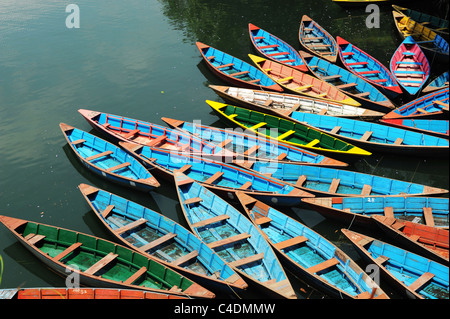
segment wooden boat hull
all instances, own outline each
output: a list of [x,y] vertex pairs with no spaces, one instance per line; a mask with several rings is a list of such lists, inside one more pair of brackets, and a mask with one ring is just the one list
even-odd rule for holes
[[50,299],[73,300],[77,299],[90,300],[102,300],[106,299],[111,300],[124,300],[147,299],[189,299],[188,297],[152,292],[143,290],[103,288],[88,288],[85,287],[81,288],[23,288],[1,289],[0,292],[0,299],[25,300],[45,300]]
[[297,113],[293,115],[293,119],[298,122],[313,127],[313,128],[356,146],[374,152],[398,154],[404,156],[413,156],[440,157],[444,158],[449,156],[449,140],[425,134],[381,124],[355,120],[351,119],[337,118],[324,115],[301,113]]
[[339,56],[342,63],[348,70],[374,86],[387,96],[392,99],[397,97],[403,93],[395,78],[383,64],[367,53],[344,39],[338,36],[337,41]]
[[441,189],[375,175],[333,168],[322,167],[303,165],[292,165],[288,163],[264,162],[255,162],[250,170],[279,180],[303,190],[316,196],[323,197],[338,196],[345,197],[378,196],[399,196],[403,197],[420,196],[435,196],[448,193],[448,190]]
[[251,197],[242,193],[237,193],[238,198],[248,217],[253,223],[261,234],[270,244],[275,251],[286,261],[289,268],[300,278],[304,279],[320,290],[335,298],[358,299],[388,299],[387,295],[372,280],[363,270],[340,249],[319,234],[299,222]]
[[206,101],[219,117],[233,124],[242,128],[256,133],[261,136],[302,148],[321,154],[335,158],[338,156],[348,159],[352,157],[363,156],[369,156],[371,153],[323,133],[303,124],[262,113],[230,105],[207,100]]
[[427,58],[419,46],[414,40],[413,37],[409,36],[402,42],[395,52],[390,62],[390,69],[397,81],[408,94],[414,96],[423,88],[429,77],[430,71],[430,65]]
[[340,91],[335,87],[323,81],[309,75],[303,72],[279,63],[264,58],[249,54],[250,58],[257,67],[265,74],[275,81],[281,87],[288,92],[302,95],[327,101],[335,102],[359,107],[360,103]]
[[302,197],[314,197],[310,193],[302,191],[281,181],[241,168],[221,162],[217,162],[197,157],[190,157],[161,150],[152,149],[143,145],[138,146],[128,143],[121,142],[120,145],[134,156],[142,161],[144,165],[148,166],[159,177],[168,181],[173,181],[173,175],[176,170],[180,171],[209,189],[213,190],[218,195],[231,200],[235,200],[235,192],[240,191],[250,194],[261,201],[281,206],[294,206],[300,204]]
[[221,145],[227,143],[226,149],[232,147],[232,151],[238,155],[234,161],[240,161],[251,166],[254,161],[276,161],[290,163],[300,165],[312,165],[336,167],[345,167],[349,165],[347,164],[321,155],[306,151],[288,144],[281,143],[275,143],[271,140],[256,135],[252,132],[244,132],[233,130],[223,129],[167,118],[161,118],[170,126],[182,130],[188,133],[197,135],[201,138],[216,144]]
[[227,292],[246,289],[247,285],[238,274],[231,269],[217,254],[193,234],[182,226],[166,217],[140,205],[108,192],[86,184],[80,184],[78,188],[98,218],[111,233],[121,244],[139,252],[143,255],[173,269],[177,272],[204,286]]
[[[93,135],[61,122],[60,127],[64,135],[67,142],[78,159],[87,169],[103,178],[114,183],[146,192],[150,191],[160,186],[159,182],[136,160],[118,147]],[[103,154],[104,156],[98,157]]]
[[[197,284],[178,274],[174,271],[127,248],[100,238],[61,228],[0,215],[0,220],[12,233],[30,252],[51,269],[64,276],[68,276],[68,270],[80,276],[80,283],[91,287],[137,289],[175,295],[202,298],[214,298],[214,294]],[[158,286],[152,277],[159,281]]]
[[[257,89],[265,89],[281,92],[284,90],[269,77],[251,65],[226,53],[202,43],[198,41],[196,44],[204,60],[207,64],[208,68],[222,80],[236,86]],[[241,74],[244,76],[242,79],[232,74]],[[243,75],[242,72],[248,72]]]
[[449,120],[438,120],[416,119],[381,119],[380,122],[384,124],[425,134],[426,134],[442,138],[449,139]]
[[291,119],[291,115],[295,112],[303,112],[317,114],[324,114],[332,116],[365,120],[374,122],[386,114],[364,108],[344,104],[325,101],[295,94],[280,93],[267,91],[246,89],[242,88],[234,87],[210,85],[209,87],[218,95],[226,101],[233,105],[237,105],[252,110],[280,117],[287,119]]
[[349,225],[355,225],[377,229],[375,219],[370,217],[377,215],[408,221],[413,221],[419,224],[445,229],[449,229],[449,202],[448,198],[429,197],[379,197],[365,196],[363,197],[329,197],[309,199],[304,199],[303,202],[307,204],[313,209],[325,217]]
[[389,244],[380,241],[365,235],[345,229],[340,229],[354,246],[357,251],[367,263],[378,266],[382,276],[398,289],[399,292],[412,299],[449,299],[449,267],[435,262],[423,257]]
[[449,97],[449,88],[437,91],[418,98],[392,111],[384,116],[383,115],[383,119],[396,119],[400,118],[421,119],[448,119]]
[[352,73],[329,62],[304,52],[300,51],[302,58],[312,74],[314,74],[316,77],[333,85],[352,98],[369,109],[381,112],[388,112],[395,108],[391,101],[376,88],[368,82]]
[[264,56],[268,59],[271,59],[280,63],[299,70],[305,72],[308,70],[297,51],[289,45],[289,44],[270,33],[250,23],[248,25],[250,38],[255,48],[260,54]]
[[302,19],[300,23],[299,32],[299,41],[302,46],[306,50],[310,53],[318,56],[332,63],[336,63],[338,54],[336,41],[331,35],[316,22],[306,15],[303,15]]
[[415,223],[407,221],[401,221],[396,219],[383,216],[375,216],[372,217],[380,228],[383,231],[395,241],[400,246],[408,250],[430,259],[448,266],[449,262],[449,231],[444,229]]
[[233,158],[233,154],[228,152],[217,146],[203,141],[194,136],[188,135],[176,130],[173,130],[167,127],[148,122],[102,112],[80,109],[78,111],[94,129],[106,135],[116,144],[121,141],[128,142],[171,150],[181,151],[189,155],[199,156],[224,160]]
[[255,226],[241,214],[238,210],[216,195],[177,170],[174,175],[178,198],[186,220],[193,232],[227,261],[239,273],[250,282],[258,285],[259,289],[276,298],[296,299],[295,293],[276,255],[264,238],[257,230]]

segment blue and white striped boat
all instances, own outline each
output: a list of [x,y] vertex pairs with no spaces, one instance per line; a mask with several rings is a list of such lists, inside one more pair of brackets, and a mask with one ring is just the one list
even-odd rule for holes
[[250,282],[257,284],[258,288],[275,297],[295,299],[296,295],[276,255],[264,237],[250,221],[234,207],[195,181],[180,172],[175,172],[174,177],[180,204],[190,229],[222,258]]
[[251,170],[282,181],[292,185],[317,196],[345,196],[343,197],[353,196],[435,196],[448,193],[448,190],[441,189],[414,183],[368,174],[340,169],[303,165],[294,165],[287,163],[265,162],[255,162]]
[[247,215],[269,242],[275,251],[279,253],[298,277],[304,279],[329,295],[336,298],[363,299],[385,299],[389,298],[383,291],[356,263],[330,241],[306,226],[275,209],[242,193],[237,193],[238,198]]
[[176,222],[150,209],[106,191],[86,184],[80,184],[79,189],[96,215],[113,235],[123,244],[160,263],[172,268],[179,273],[202,285],[219,289],[228,292],[232,289],[243,290],[248,286],[238,274],[208,246],[192,233]]
[[137,189],[143,191],[150,191],[161,185],[158,182],[153,176],[141,163],[132,156],[120,148],[96,136],[71,126],[64,123],[60,123],[60,127],[65,137],[67,142],[82,164],[96,174],[112,182]]
[[371,151],[386,153],[394,153],[407,156],[429,156],[448,157],[449,153],[449,141],[447,139],[381,124],[377,123],[356,120],[316,114],[298,112],[290,116],[295,120],[309,126],[359,147]]
[[383,276],[398,288],[399,292],[412,299],[449,299],[449,267],[405,250],[362,234],[345,229],[341,229],[343,233],[351,242],[361,256],[365,259],[367,263],[378,266]]

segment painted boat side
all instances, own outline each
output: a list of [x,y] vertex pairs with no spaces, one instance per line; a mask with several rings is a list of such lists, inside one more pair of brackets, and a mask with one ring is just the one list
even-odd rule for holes
[[442,138],[449,139],[449,120],[418,119],[410,119],[379,119],[380,123],[404,129],[411,130],[417,132],[434,136]]

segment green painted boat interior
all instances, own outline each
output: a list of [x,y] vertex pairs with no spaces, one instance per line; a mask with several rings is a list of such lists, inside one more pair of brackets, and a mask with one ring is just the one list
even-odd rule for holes
[[302,124],[266,114],[230,105],[227,105],[220,110],[226,115],[229,116],[235,114],[234,120],[246,127],[250,128],[261,123],[266,123],[265,125],[258,128],[258,133],[266,135],[276,139],[280,136],[290,131],[294,131],[295,132],[282,140],[286,142],[301,145],[305,145],[317,139],[320,142],[315,145],[315,147],[340,151],[348,151],[355,147],[331,136],[310,128]]
[[60,260],[63,264],[79,269],[80,272],[84,272],[104,257],[110,253],[118,254],[117,258],[106,266],[97,271],[95,276],[100,276],[104,279],[120,282],[124,282],[143,267],[147,267],[147,271],[133,282],[133,284],[142,287],[167,290],[172,288],[175,285],[183,291],[190,287],[194,283],[166,267],[137,253],[125,247],[94,237],[68,230],[30,222],[22,226],[24,231],[16,230],[24,237],[30,234],[43,235],[46,237],[37,243],[36,247],[51,258],[55,257],[73,244],[78,243],[82,244],[79,248],[69,254]]

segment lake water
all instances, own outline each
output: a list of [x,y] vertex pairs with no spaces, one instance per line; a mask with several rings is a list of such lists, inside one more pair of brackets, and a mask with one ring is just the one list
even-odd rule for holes
[[[225,127],[211,111],[205,100],[221,101],[207,85],[221,83],[206,67],[195,45],[196,40],[203,42],[249,62],[248,53],[255,53],[248,35],[248,23],[252,23],[274,34],[299,49],[298,34],[299,23],[303,14],[308,14],[333,35],[345,38],[386,64],[401,41],[393,24],[390,6],[381,8],[380,29],[367,29],[365,23],[368,14],[362,8],[344,9],[328,0],[245,1],[239,0],[194,0],[186,1],[164,0],[94,1],[80,0],[75,2],[80,10],[80,28],[66,28],[66,2],[55,0],[1,0],[0,5],[0,111],[0,214],[67,228],[113,240],[96,218],[77,188],[80,183],[88,183],[112,192],[153,209],[186,226],[173,186],[163,181],[161,187],[148,195],[111,184],[93,175],[79,163],[67,145],[58,125],[62,122],[90,132],[90,127],[76,110],[83,108],[111,113],[161,124],[163,116],[189,121],[201,120],[203,124]],[[374,154],[353,164],[349,169],[449,189],[448,160],[442,160]],[[0,225],[0,255],[4,264],[0,288],[64,286],[65,280],[44,266],[16,241],[4,227]],[[325,219],[313,211],[296,207],[284,211],[331,240],[359,263],[364,264],[340,231],[343,225]],[[288,273],[300,298],[324,298],[322,294]],[[383,282],[382,286],[391,296],[401,298]],[[258,291],[251,291],[252,296],[259,297]],[[436,10],[429,6],[422,10]]]

